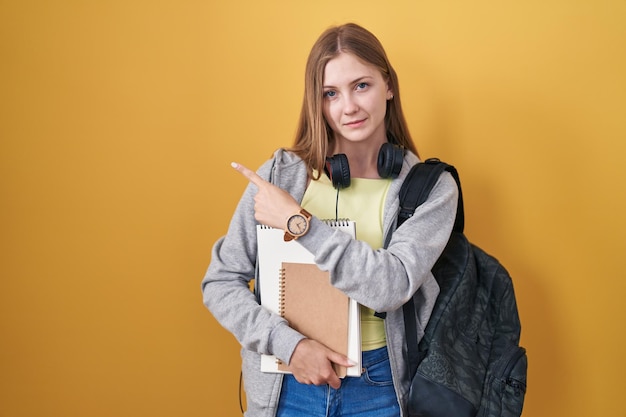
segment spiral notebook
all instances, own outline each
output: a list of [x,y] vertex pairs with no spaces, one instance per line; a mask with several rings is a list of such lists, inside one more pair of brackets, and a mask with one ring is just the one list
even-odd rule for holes
[[[338,376],[361,376],[360,310],[358,304],[330,284],[329,272],[320,270],[315,264],[313,255],[295,240],[284,242],[284,230],[258,225],[257,236],[259,259],[258,264],[259,270],[257,280],[262,305],[274,312],[283,316],[289,322],[291,327],[308,337],[316,340],[336,351],[343,353],[358,365],[347,368],[336,368]],[[273,355],[261,355],[261,371],[266,372],[289,373],[285,365]],[[356,237],[355,222],[347,220],[323,220],[330,226]]]

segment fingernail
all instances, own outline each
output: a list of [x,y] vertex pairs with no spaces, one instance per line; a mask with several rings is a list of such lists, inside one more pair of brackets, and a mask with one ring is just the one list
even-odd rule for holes
[[238,164],[235,162],[231,162],[231,166],[236,169],[238,168]]

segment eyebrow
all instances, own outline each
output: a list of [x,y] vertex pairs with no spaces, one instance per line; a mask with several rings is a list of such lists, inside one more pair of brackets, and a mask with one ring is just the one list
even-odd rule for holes
[[[368,75],[364,75],[348,83],[350,85],[354,85],[359,83],[367,79],[372,79],[375,77]],[[336,88],[335,86],[329,85],[323,85],[323,87],[324,89],[329,88]]]

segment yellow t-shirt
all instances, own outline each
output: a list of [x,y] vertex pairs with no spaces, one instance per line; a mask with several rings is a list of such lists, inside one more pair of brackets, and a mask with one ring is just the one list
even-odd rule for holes
[[[333,187],[329,178],[322,174],[318,181],[311,181],[304,195],[301,206],[320,219],[348,219],[356,221],[356,238],[367,243],[374,249],[380,249],[383,244],[383,216],[384,204],[391,179],[374,179],[352,178],[350,187],[340,190],[337,199],[337,190]],[[377,349],[386,345],[386,339],[383,320],[374,316],[374,311],[361,305],[361,335],[362,351]]]

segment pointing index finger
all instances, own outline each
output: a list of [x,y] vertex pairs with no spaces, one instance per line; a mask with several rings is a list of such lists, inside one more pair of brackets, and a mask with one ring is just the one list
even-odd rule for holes
[[231,166],[239,172],[245,177],[252,183],[257,186],[261,186],[266,181],[253,171],[242,165],[232,161]]

